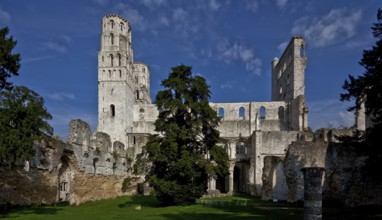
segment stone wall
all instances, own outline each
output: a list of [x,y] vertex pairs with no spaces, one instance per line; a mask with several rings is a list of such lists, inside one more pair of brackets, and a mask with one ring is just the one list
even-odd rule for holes
[[344,144],[323,142],[311,142],[299,141],[293,143],[289,148],[284,163],[284,170],[288,187],[288,201],[294,202],[303,200],[303,176],[301,169],[307,167],[321,167],[325,168],[323,183],[323,199],[339,202],[346,206],[382,204],[382,182],[364,174],[364,168],[367,157],[358,154],[356,150],[350,146],[344,146]]

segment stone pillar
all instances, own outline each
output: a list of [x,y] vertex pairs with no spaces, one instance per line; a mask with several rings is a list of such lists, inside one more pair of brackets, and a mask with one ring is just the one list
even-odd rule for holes
[[302,170],[304,177],[304,220],[322,220],[322,179],[323,173],[325,169],[321,167],[309,167],[305,168],[300,169]]
[[208,191],[215,191],[216,189],[216,179],[215,175],[213,175],[209,178],[208,185]]
[[234,177],[233,179],[234,171],[234,163],[231,162],[230,164],[229,171],[230,172],[229,177],[229,187],[228,194],[234,195],[232,194],[234,194],[233,189],[234,191]]

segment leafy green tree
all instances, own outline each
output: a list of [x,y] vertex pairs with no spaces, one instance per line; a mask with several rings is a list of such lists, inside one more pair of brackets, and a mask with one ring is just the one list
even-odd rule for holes
[[52,135],[54,129],[46,122],[52,118],[44,106],[44,102],[43,98],[33,91],[24,86],[16,86],[10,91],[6,91],[0,92],[0,165],[12,168],[16,165],[22,164],[26,160],[30,160],[33,155],[33,143],[37,140]]
[[382,9],[379,9],[377,15],[378,22],[373,24],[372,28],[374,37],[377,39],[376,45],[368,50],[364,50],[360,65],[365,68],[364,74],[357,77],[349,75],[349,79],[344,82],[343,88],[348,92],[341,94],[341,100],[344,101],[356,100],[355,105],[348,110],[352,111],[361,108],[361,103],[365,104],[366,113],[371,119],[373,123],[372,127],[368,128],[365,133],[357,133],[352,141],[356,141],[369,156],[370,168],[375,166],[371,164],[381,163],[382,159],[382,136],[381,138],[382,130]]
[[158,92],[156,99],[156,103],[160,113],[155,123],[155,129],[160,135],[151,135],[145,147],[148,158],[152,165],[149,175],[149,183],[154,188],[157,198],[164,205],[185,205],[192,204],[206,192],[209,175],[214,173],[219,176],[223,176],[228,174],[228,155],[221,147],[217,146],[219,139],[219,133],[217,129],[219,122],[219,118],[216,112],[210,106],[208,100],[210,97],[209,87],[203,77],[199,76],[192,76],[192,71],[190,66],[181,65],[173,68],[168,78],[162,81],[162,85],[165,89]]
[[18,75],[18,71],[20,67],[20,55],[11,53],[16,44],[12,37],[7,38],[8,28],[4,28],[0,30],[0,166],[5,166],[12,168],[17,165],[22,164],[25,160],[29,160],[33,155],[33,145],[35,141],[44,137],[51,136],[53,131],[52,127],[46,122],[53,117],[47,111],[45,107],[43,98],[33,91],[26,87],[20,86],[15,87],[7,79],[13,75]]
[[8,90],[12,88],[12,83],[11,83],[6,80],[13,75],[18,75],[18,71],[20,67],[20,55],[18,54],[12,54],[12,51],[15,46],[17,42],[13,40],[12,36],[8,38],[7,37],[9,30],[6,26],[5,28],[0,29],[0,49],[1,47],[0,54],[0,90],[1,92],[4,88]]

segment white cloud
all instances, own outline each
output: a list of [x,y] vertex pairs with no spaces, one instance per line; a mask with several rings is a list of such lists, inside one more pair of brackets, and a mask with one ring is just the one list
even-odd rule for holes
[[11,21],[11,17],[9,13],[6,11],[0,8],[0,23],[6,24],[10,22]]
[[214,11],[218,10],[220,8],[221,4],[217,2],[219,1],[215,0],[210,0],[209,3],[209,8]]
[[342,127],[350,127],[354,125],[355,119],[354,113],[350,112],[346,110],[350,105],[349,103],[345,103],[338,100],[322,100],[309,102],[307,104],[309,108],[309,126],[314,130],[321,128],[333,127],[337,128]]
[[299,19],[295,22],[295,26],[293,27],[292,32],[295,35],[302,35],[315,47],[324,47],[328,45],[334,44],[336,42],[352,37],[355,33],[357,24],[361,18],[362,14],[362,10],[354,11],[349,11],[345,9],[332,9],[328,14],[320,18],[313,17],[304,17]]
[[24,63],[33,62],[43,60],[50,59],[54,57],[52,56],[39,56],[41,57],[26,58],[22,59],[21,62]]
[[251,59],[250,61],[246,63],[246,70],[251,72],[258,76],[262,75],[261,74],[262,61],[258,58],[254,58],[256,59]]
[[56,93],[48,94],[47,97],[53,100],[58,101],[63,101],[65,99],[75,99],[75,95],[71,93],[59,92]]
[[43,48],[48,49],[54,50],[58,52],[67,52],[67,48],[64,46],[56,42],[50,41],[46,42],[45,42],[41,45],[43,45]]
[[68,36],[67,35],[63,35],[62,38],[66,43],[70,43],[72,39]]
[[177,8],[175,9],[174,9],[173,13],[173,17],[174,21],[184,21],[188,15],[188,13],[182,8]]
[[114,6],[117,11],[124,17],[127,19],[132,26],[133,30],[141,31],[145,31],[148,27],[148,26],[144,18],[138,10],[131,7],[130,5],[120,2]]
[[285,51],[286,47],[287,47],[289,42],[288,41],[284,41],[286,42],[281,42],[283,43],[279,44],[277,48],[281,53]]
[[281,9],[284,8],[285,5],[287,4],[288,0],[275,0],[276,4],[280,10]]
[[256,13],[259,7],[259,5],[258,1],[254,0],[247,0],[246,2],[245,0],[245,5],[246,9],[247,9],[252,12],[255,13]]
[[227,40],[223,40],[219,42],[218,41],[217,47],[218,59],[223,61],[228,64],[234,61],[240,61],[244,63],[247,71],[254,73],[256,75],[261,75],[261,67],[262,63],[260,59],[254,57],[254,53],[252,48],[246,46],[246,45],[239,42],[236,42],[232,44]]
[[162,15],[162,16],[159,17],[158,22],[160,24],[165,26],[169,26],[170,22],[169,24],[169,21],[167,17]]

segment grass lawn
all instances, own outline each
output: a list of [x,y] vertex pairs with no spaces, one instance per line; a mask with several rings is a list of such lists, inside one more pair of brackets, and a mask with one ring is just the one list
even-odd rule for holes
[[[121,197],[114,199],[95,202],[90,202],[77,206],[72,206],[61,204],[55,207],[51,206],[37,206],[18,208],[12,210],[5,214],[0,214],[0,219],[40,219],[52,219],[56,220],[65,219],[76,220],[89,219],[93,220],[118,219],[132,219],[137,220],[142,219],[146,220],[155,219],[177,220],[182,219],[196,219],[200,220],[205,219],[211,220],[215,219],[219,220],[232,219],[257,219],[261,220],[270,219],[303,219],[303,211],[302,207],[297,207],[282,203],[263,202],[256,198],[244,197],[229,197],[214,199],[202,199],[199,204],[188,206],[181,206],[161,207],[154,197],[149,196],[143,197],[137,196],[135,197]],[[324,212],[324,219],[382,219],[382,215],[378,216],[374,213],[371,218],[366,218],[365,212],[361,215],[356,215],[353,213],[342,210],[335,209],[331,209],[327,212]],[[136,206],[141,206],[141,210],[135,210]]]

